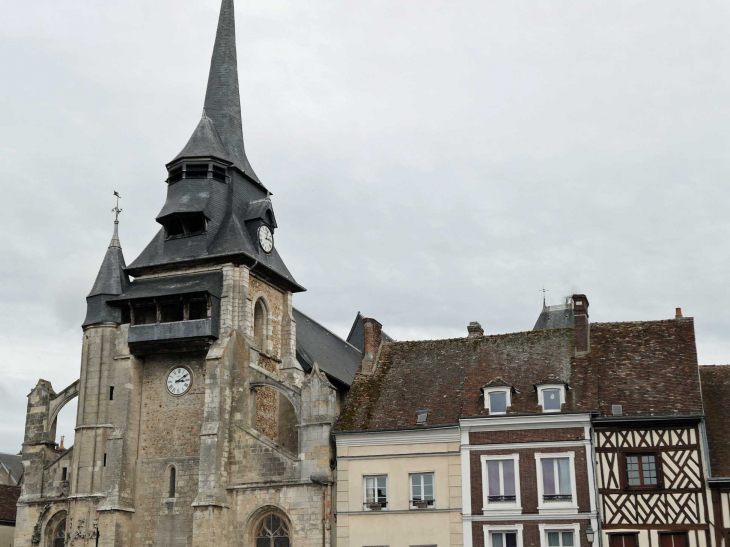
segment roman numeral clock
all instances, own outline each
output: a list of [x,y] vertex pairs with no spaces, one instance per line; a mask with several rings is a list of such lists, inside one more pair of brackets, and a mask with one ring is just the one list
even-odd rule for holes
[[192,372],[187,367],[177,366],[170,370],[167,377],[166,385],[169,393],[174,396],[182,396],[189,392],[192,385]]

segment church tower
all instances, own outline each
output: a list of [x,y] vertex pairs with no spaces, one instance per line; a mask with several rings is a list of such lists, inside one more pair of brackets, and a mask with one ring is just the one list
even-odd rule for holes
[[[59,394],[44,380],[30,393],[23,455],[26,477],[19,508],[15,545],[134,546],[232,546],[287,547],[292,544],[329,547],[333,494],[331,429],[340,401],[360,358],[358,350],[330,333],[293,308],[293,295],[304,290],[289,272],[274,243],[277,224],[270,193],[252,168],[244,148],[238,75],[233,0],[222,0],[202,117],[184,148],[167,166],[167,198],[156,218],[161,228],[137,258],[126,267],[115,221],[114,234],[87,302],[80,380]],[[75,446],[61,454],[54,443],[55,417],[62,405],[79,396]],[[297,342],[297,316],[306,322],[306,340]],[[332,347],[318,359],[318,349],[328,342]]]

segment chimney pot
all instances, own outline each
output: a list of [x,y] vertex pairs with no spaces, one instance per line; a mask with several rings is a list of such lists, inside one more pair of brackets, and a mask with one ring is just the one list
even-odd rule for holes
[[676,307],[675,319],[682,319],[683,317],[682,313],[682,309],[678,307],[677,309]]
[[484,335],[484,330],[478,322],[474,321],[469,323],[467,327],[468,333],[468,337],[471,338],[482,336]]

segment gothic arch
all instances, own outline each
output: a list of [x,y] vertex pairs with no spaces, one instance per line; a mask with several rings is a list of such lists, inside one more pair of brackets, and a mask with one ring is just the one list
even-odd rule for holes
[[259,291],[253,299],[252,316],[252,335],[257,344],[259,350],[270,355],[272,346],[273,326],[272,307],[265,293]]
[[49,429],[53,429],[57,418],[60,412],[68,403],[79,395],[79,380],[77,380],[55,396],[49,403],[49,416],[48,425]]
[[249,519],[247,527],[247,534],[248,544],[257,547],[275,547],[275,541],[277,539],[276,547],[291,547],[294,543],[294,529],[292,525],[291,520],[284,509],[274,505],[268,505],[258,509],[253,513]]
[[65,547],[67,535],[66,531],[67,525],[67,510],[62,510],[57,512],[50,518],[48,520],[45,526],[43,547]]

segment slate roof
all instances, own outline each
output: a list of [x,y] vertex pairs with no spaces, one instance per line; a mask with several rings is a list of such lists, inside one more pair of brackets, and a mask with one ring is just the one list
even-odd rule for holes
[[415,428],[416,410],[431,408],[426,426],[453,425],[461,418],[486,415],[481,387],[498,378],[517,389],[508,414],[527,414],[540,412],[534,384],[546,378],[563,381],[569,386],[563,411],[597,412],[603,415],[611,415],[611,404],[623,404],[624,416],[666,416],[702,413],[702,406],[698,378],[693,320],[689,319],[620,323],[596,323],[591,325],[591,350],[588,356],[575,357],[574,328],[546,329],[502,335],[427,341],[393,342],[384,345],[376,371],[372,376],[357,375],[336,426],[339,431]]
[[212,56],[204,106],[206,115],[211,119],[233,163],[254,181],[260,182],[251,166],[245,152],[243,135],[237,59],[234,4],[233,0],[223,0],[218,25],[216,38]]
[[129,278],[125,270],[125,262],[118,234],[118,220],[115,220],[113,236],[101,265],[94,284],[87,298],[87,312],[82,326],[108,322],[117,323],[121,322],[121,311],[107,305],[108,301],[115,296],[120,294],[129,288],[130,284]]
[[212,120],[208,117],[205,111],[187,144],[171,163],[183,158],[204,158],[208,157],[217,158],[230,163],[230,157]]
[[700,366],[700,374],[705,415],[711,472],[711,478],[730,478],[730,421],[727,416],[727,402],[730,391],[730,365]]
[[24,470],[22,462],[22,455],[12,454],[0,453],[0,463],[10,474],[13,478],[16,484],[20,481]]
[[564,304],[553,306],[544,306],[532,330],[556,328],[572,328],[574,325],[574,311],[571,305]]
[[361,357],[361,352],[351,345],[302,312],[294,308],[294,317],[296,322],[297,336],[297,359],[303,367],[308,372],[312,369],[315,362],[330,377],[347,386],[352,385]]
[[[358,312],[352,326],[347,338],[347,342],[351,344],[361,352],[364,350],[364,325],[363,321],[365,317],[359,312]],[[395,340],[384,332],[381,332],[383,342],[391,342]]]
[[101,295],[119,295],[129,286],[129,279],[124,270],[126,266],[118,234],[118,222],[115,220],[114,233],[98,273],[94,284],[88,296],[91,297]]
[[19,499],[22,487],[5,485],[0,485],[0,522],[9,523],[16,523],[17,505],[17,500]]
[[200,292],[206,292],[219,298],[221,297],[223,283],[222,272],[213,272],[209,273],[181,275],[138,280],[131,284],[128,290],[121,295],[112,299],[112,301],[125,301],[135,299],[167,296]]
[[251,167],[245,153],[242,130],[235,33],[234,8],[232,0],[223,0],[211,63],[205,102],[204,115],[184,150],[176,158],[190,157],[225,156],[237,169],[229,168],[227,182],[210,179],[184,179],[169,185],[167,199],[157,219],[162,224],[165,217],[175,213],[203,212],[208,220],[205,232],[194,236],[166,239],[164,228],[160,229],[148,245],[126,270],[128,274],[137,277],[154,270],[192,264],[232,262],[248,264],[261,276],[293,292],[300,292],[305,290],[292,276],[275,247],[270,254],[265,253],[259,245],[254,222],[246,222],[260,214],[262,206],[268,210],[263,212],[274,219],[269,192],[261,183]]

